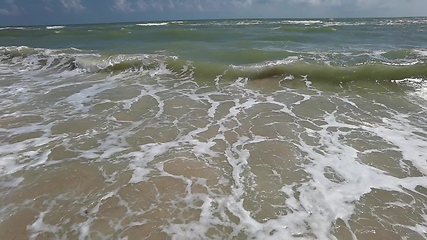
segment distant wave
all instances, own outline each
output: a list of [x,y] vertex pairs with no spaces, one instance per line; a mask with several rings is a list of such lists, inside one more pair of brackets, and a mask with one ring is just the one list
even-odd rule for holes
[[165,26],[169,24],[169,22],[160,22],[158,23],[141,23],[135,24],[138,26]]
[[0,31],[3,30],[25,30],[29,28],[27,27],[3,27],[1,28],[0,26]]
[[298,24],[307,25],[320,24],[324,22],[320,20],[319,20],[284,20],[280,23],[287,24]]
[[286,31],[287,32],[332,32],[336,30],[337,29],[331,28],[333,27],[319,26],[311,26],[301,27],[297,27],[286,25],[287,26],[283,26],[279,29]]
[[237,25],[258,25],[263,23],[262,21],[256,20],[248,20],[244,21],[240,21],[235,24]]
[[66,26],[46,26],[46,29],[61,29],[65,27]]
[[322,25],[325,27],[340,26],[360,26],[367,25],[367,23],[365,22],[326,22]]

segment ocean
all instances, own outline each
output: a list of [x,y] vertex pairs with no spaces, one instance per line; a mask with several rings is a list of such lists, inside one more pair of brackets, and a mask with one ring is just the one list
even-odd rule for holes
[[340,19],[256,19],[151,22],[50,26],[0,27],[0,235],[2,239],[316,239],[422,240],[427,238],[427,18]]

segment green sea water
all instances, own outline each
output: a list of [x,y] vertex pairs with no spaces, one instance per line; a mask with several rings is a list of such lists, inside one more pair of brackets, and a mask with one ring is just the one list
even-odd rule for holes
[[381,18],[377,19],[258,19],[152,22],[85,25],[0,27],[0,235],[7,239],[344,239],[426,239],[427,233],[427,18]]

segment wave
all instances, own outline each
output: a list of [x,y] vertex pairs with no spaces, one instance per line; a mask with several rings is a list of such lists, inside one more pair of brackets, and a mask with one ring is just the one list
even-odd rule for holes
[[305,77],[313,81],[341,82],[360,81],[388,81],[412,78],[427,79],[427,63],[423,63],[407,66],[393,66],[381,64],[366,64],[358,66],[333,66],[322,64],[315,64],[298,61],[281,64],[273,64],[255,67],[244,68],[247,75],[250,79],[260,79],[280,77],[286,76]]
[[427,24],[427,19],[425,18],[411,18],[395,19],[391,18],[393,19],[381,19],[377,21],[375,21],[377,25],[384,26],[384,25],[393,26],[403,26],[417,24]]
[[17,47],[0,47],[0,59],[2,63],[7,64],[11,67],[35,71],[55,69],[59,71],[72,71],[76,70],[85,73],[112,72],[117,72],[156,69],[161,65],[167,63],[168,59],[174,59],[175,57],[168,57],[159,55],[141,54],[128,54],[106,55],[95,53],[82,52],[82,50],[76,48],[72,48],[60,50],[55,50],[39,48],[31,48],[23,46]]
[[259,20],[247,20],[243,21],[239,21],[235,23],[235,24],[239,26],[240,25],[256,25],[263,24],[263,22]]
[[[21,69],[32,70],[52,69],[57,68],[62,70],[65,69],[71,70],[75,68],[73,64],[75,59],[72,55],[66,53],[68,50],[57,50],[37,48],[31,48],[24,46],[20,46],[18,47],[0,47],[0,59],[3,64],[7,64],[12,67]],[[76,50],[70,49],[68,51],[74,51]]]
[[0,27],[0,31],[5,30],[39,30],[42,28],[36,27]]
[[[251,80],[276,78],[280,79],[289,77],[309,79],[311,81],[318,81],[334,83],[357,81],[388,81],[408,79],[427,79],[427,62],[420,62],[413,64],[388,64],[380,62],[367,62],[363,64],[355,64],[341,65],[328,62],[311,61],[298,53],[284,52],[283,58],[278,60],[266,60],[272,56],[265,56],[264,60],[255,64],[241,65],[228,65],[221,62],[208,62],[183,59],[176,56],[153,54],[116,54],[112,55],[89,52],[85,52],[79,49],[73,48],[58,50],[23,47],[0,47],[0,59],[2,64],[8,64],[11,68],[32,70],[33,71],[54,70],[58,72],[63,71],[78,71],[82,73],[97,73],[101,72],[116,73],[130,72],[183,75],[181,74],[191,74],[196,81],[200,79],[212,80],[219,76],[224,79],[233,80],[240,78],[247,78]],[[259,55],[259,52],[252,52],[253,56]]]
[[280,23],[286,24],[290,24],[295,25],[293,24],[304,25],[308,25],[321,24],[324,22],[320,20],[284,20]]
[[46,26],[46,29],[50,30],[53,29],[62,29],[66,27],[64,26]]
[[416,49],[414,50],[413,50],[418,56],[427,57],[427,49]]
[[322,25],[325,27],[342,26],[363,26],[368,24],[365,22],[326,22]]
[[0,31],[3,30],[25,30],[25,28],[23,27],[0,27]]
[[164,26],[169,25],[169,22],[157,22],[155,23],[141,23],[135,24],[138,26]]
[[333,32],[337,30],[331,27],[315,26],[317,27],[311,26],[298,27],[294,26],[282,26],[280,29],[286,32]]

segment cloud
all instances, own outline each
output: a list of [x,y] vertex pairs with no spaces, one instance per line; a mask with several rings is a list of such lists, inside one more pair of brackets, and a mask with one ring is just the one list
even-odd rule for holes
[[132,7],[132,3],[130,3],[126,0],[115,0],[112,7],[115,10],[125,12],[132,12],[136,10]]
[[252,5],[255,0],[113,0],[112,9],[123,12],[150,11],[155,10],[153,11],[178,10],[185,10],[190,11],[194,10],[203,11],[214,11],[224,9],[228,9],[231,7],[244,7]]
[[[113,0],[113,4],[112,9],[119,11],[125,12],[148,11],[163,11],[168,9],[183,10],[215,11],[222,10],[229,10],[235,8],[239,9],[260,6],[269,6],[300,5],[304,5],[313,7],[322,6],[324,7],[339,6],[346,4],[355,5],[354,1],[361,4],[365,2],[369,2],[369,0],[291,0]],[[385,1],[383,0],[371,0],[374,2]]]
[[150,10],[163,11],[167,9],[176,9],[175,1],[171,0],[140,0],[136,2],[136,9],[144,11]]
[[114,0],[113,4],[112,9],[123,12],[147,11],[151,10],[162,11],[166,9],[174,9],[175,7],[174,1],[170,0],[139,0],[135,1],[123,0]]
[[338,6],[342,4],[341,0],[291,0],[290,3],[305,4],[313,6]]
[[81,12],[87,9],[86,8],[82,3],[82,0],[43,0],[43,6],[40,6],[46,11],[51,12],[55,12],[59,9],[64,9],[68,11],[76,12]]
[[78,12],[79,11],[81,11],[85,9],[86,8],[82,5],[81,0],[61,0],[61,3],[64,8]]
[[252,5],[255,2],[252,0],[234,0],[229,2],[233,3],[232,4],[239,7],[243,7]]
[[5,0],[4,2],[6,6],[5,8],[0,8],[0,15],[9,16],[16,15],[20,15],[21,13],[20,9],[19,8],[15,3],[14,0]]
[[[276,0],[276,2],[280,2],[284,3],[287,2],[293,4],[300,4],[312,6],[332,7],[339,6],[348,7],[365,8],[380,7],[378,8],[390,7],[403,6],[406,4],[411,4],[411,2],[415,2],[418,0]],[[267,0],[268,2],[272,2],[274,0]]]
[[405,2],[406,1],[398,0],[387,0],[389,1],[383,0],[357,0],[355,5],[361,8],[365,8],[380,7],[392,6],[399,3]]

